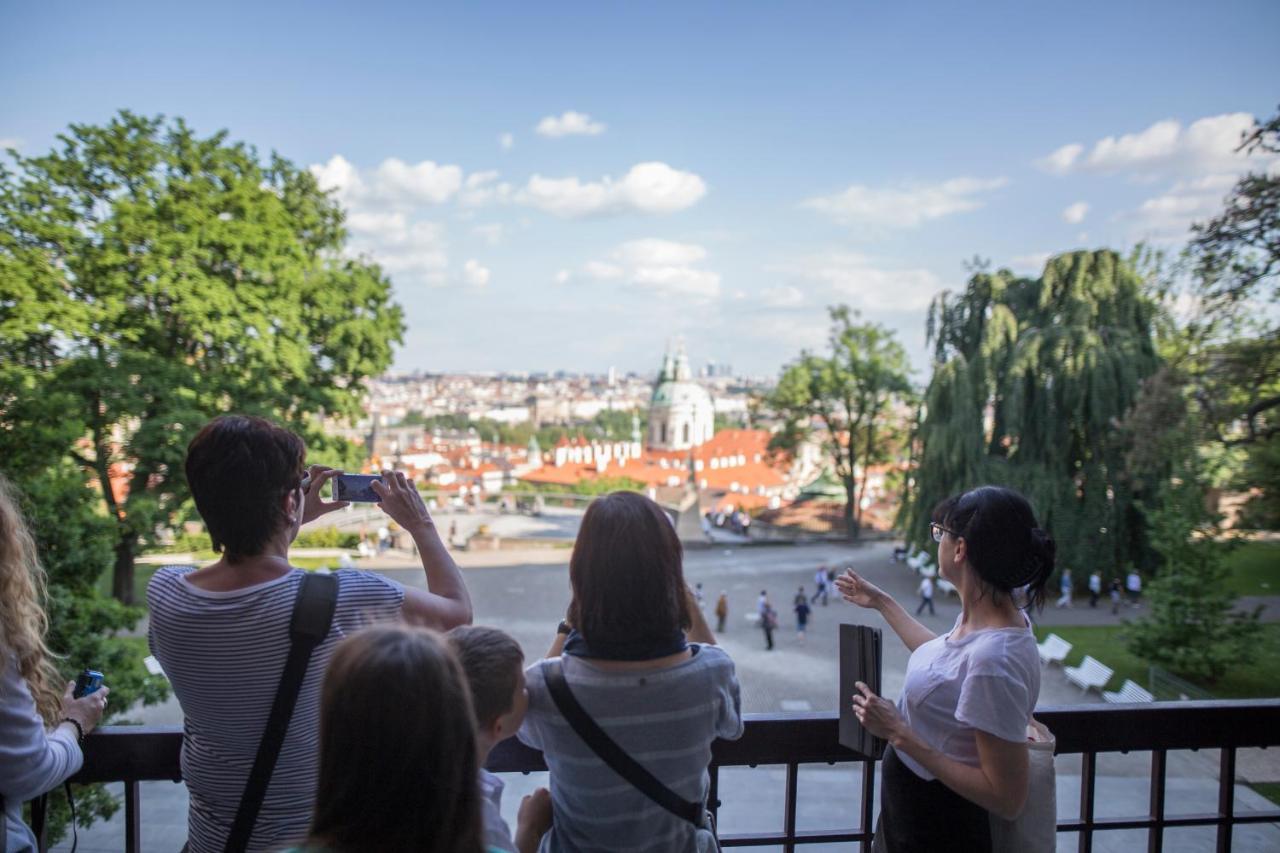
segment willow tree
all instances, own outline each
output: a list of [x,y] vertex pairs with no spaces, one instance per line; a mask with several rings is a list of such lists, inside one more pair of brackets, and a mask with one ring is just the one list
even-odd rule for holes
[[917,432],[919,462],[905,516],[908,538],[921,548],[931,545],[928,529],[930,509],[940,499],[985,482],[1012,486],[1027,495],[1059,545],[1060,564],[1082,573],[1098,569],[1114,575],[1123,564],[1148,560],[1135,487],[1125,470],[1128,439],[1116,429],[1140,393],[1143,379],[1159,366],[1152,338],[1153,311],[1137,273],[1113,251],[1073,252],[1052,258],[1039,278],[1018,277],[1007,271],[975,273],[962,293],[943,292],[930,307],[927,334],[936,361]]

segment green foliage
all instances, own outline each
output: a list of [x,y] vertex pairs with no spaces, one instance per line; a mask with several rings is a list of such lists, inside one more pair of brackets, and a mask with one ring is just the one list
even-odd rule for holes
[[1239,526],[1250,529],[1280,530],[1280,435],[1276,435],[1263,442],[1259,442],[1250,447],[1239,485],[1247,490],[1256,490],[1251,494],[1242,511]]
[[[377,265],[343,258],[343,213],[310,174],[275,154],[263,161],[251,147],[228,140],[225,131],[200,138],[180,119],[171,122],[122,112],[105,126],[72,125],[48,155],[15,158],[16,170],[0,167],[0,351],[10,368],[5,386],[58,396],[69,440],[61,447],[96,477],[114,530],[114,594],[127,603],[133,596],[133,555],[154,538],[157,527],[170,525],[187,497],[181,459],[194,430],[214,415],[232,411],[273,416],[304,435],[317,453],[345,457],[351,451],[317,434],[313,416],[356,417],[362,380],[385,369],[403,330],[401,309],[391,302],[390,284]],[[31,410],[0,405],[0,426],[27,432],[36,424]],[[108,484],[113,472],[128,473],[128,496],[119,506]]]
[[1144,494],[1124,475],[1128,438],[1115,428],[1137,399],[1144,379],[1159,367],[1152,339],[1153,309],[1139,276],[1112,251],[1070,253],[1050,259],[1040,279],[1019,278],[1007,271],[974,273],[964,292],[940,294],[929,310],[928,337],[935,350],[935,368],[917,430],[917,467],[904,521],[909,541],[924,550],[933,546],[928,531],[930,510],[941,499],[983,483],[1005,484],[1024,492],[1057,542],[1060,564],[1081,571],[1085,568],[1114,576],[1124,565],[1149,562],[1137,500]]
[[887,461],[893,448],[901,443],[902,423],[896,411],[912,399],[907,354],[888,329],[876,323],[858,323],[859,314],[842,305],[829,310],[832,326],[829,338],[829,355],[821,356],[805,353],[786,367],[764,404],[783,419],[783,427],[771,438],[770,447],[776,451],[794,452],[801,444],[817,436],[847,494],[843,517],[850,540],[859,536],[867,467]]
[[1179,469],[1180,476],[1162,494],[1159,503],[1146,508],[1152,543],[1164,562],[1158,575],[1143,590],[1150,609],[1146,616],[1132,624],[1127,632],[1130,651],[1176,673],[1213,684],[1231,668],[1252,663],[1261,629],[1259,622],[1260,607],[1251,614],[1235,611],[1235,594],[1231,586],[1228,555],[1237,543],[1222,540],[1217,522],[1205,509],[1205,492],[1193,467]]
[[642,410],[607,410],[599,413],[592,419],[576,426],[550,425],[536,428],[529,422],[511,424],[484,418],[473,420],[464,414],[442,414],[424,418],[418,412],[409,412],[402,425],[420,425],[427,430],[444,430],[473,431],[482,439],[489,442],[495,435],[501,443],[512,445],[527,445],[531,437],[536,436],[540,447],[547,451],[563,438],[573,439],[580,434],[586,438],[601,441],[628,441],[632,436],[634,419],[638,419],[641,437],[647,432],[647,412]]
[[354,532],[344,532],[335,527],[326,527],[300,531],[292,544],[293,548],[355,548],[359,543],[359,534]]

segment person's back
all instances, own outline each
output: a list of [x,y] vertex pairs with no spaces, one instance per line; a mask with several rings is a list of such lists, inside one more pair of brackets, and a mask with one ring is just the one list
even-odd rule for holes
[[[704,645],[689,659],[669,668],[639,672],[607,671],[572,655],[563,656],[565,676],[576,700],[599,726],[632,757],[686,801],[704,802],[709,789],[710,744],[717,738],[735,739],[743,734],[739,689],[732,660],[718,646]],[[562,718],[547,690],[542,667],[560,665],[554,658],[534,665],[525,672],[531,701],[520,740],[543,751],[550,771],[554,821],[539,850],[555,853],[609,849],[661,853],[708,850],[706,833],[698,833],[692,824],[669,813],[628,782],[613,774]]]

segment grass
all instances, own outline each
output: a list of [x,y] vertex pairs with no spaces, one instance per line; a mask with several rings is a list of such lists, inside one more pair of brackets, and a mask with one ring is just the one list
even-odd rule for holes
[[1280,805],[1280,782],[1265,782],[1261,783],[1249,783],[1249,787],[1275,804]]
[[[1054,633],[1073,645],[1072,652],[1066,657],[1065,665],[1077,665],[1087,653],[1116,671],[1107,689],[1117,689],[1128,678],[1145,687],[1148,683],[1149,662],[1130,653],[1123,639],[1124,626],[1036,626],[1035,635],[1041,641],[1050,633]],[[1220,699],[1280,697],[1280,623],[1269,623],[1264,625],[1256,656],[1252,663],[1234,668],[1215,684],[1194,682]]]
[[1239,547],[1229,555],[1228,561],[1232,571],[1227,585],[1236,595],[1280,595],[1280,543],[1256,541],[1247,543]]

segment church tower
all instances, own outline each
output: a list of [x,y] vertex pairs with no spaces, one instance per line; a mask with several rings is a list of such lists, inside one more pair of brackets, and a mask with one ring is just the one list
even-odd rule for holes
[[658,450],[684,450],[701,445],[712,438],[714,430],[714,408],[710,394],[693,380],[685,347],[680,343],[674,357],[668,349],[665,355],[650,405],[648,447]]

